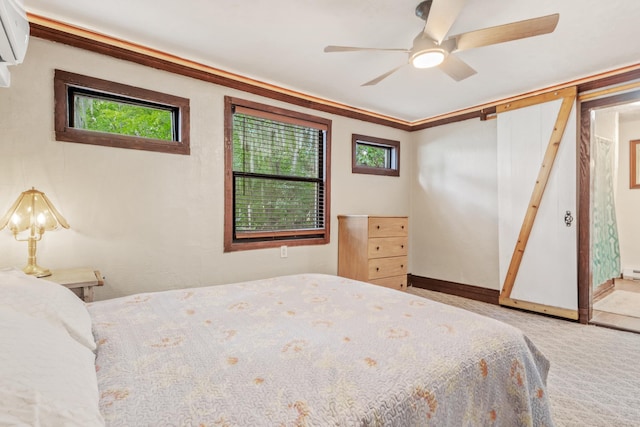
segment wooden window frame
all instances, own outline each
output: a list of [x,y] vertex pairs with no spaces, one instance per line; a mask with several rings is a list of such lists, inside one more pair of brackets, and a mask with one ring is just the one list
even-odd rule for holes
[[[400,177],[400,141],[391,140],[380,138],[356,134],[352,134],[352,173],[391,176]],[[389,168],[370,167],[357,164],[357,157],[356,152],[358,144],[359,143],[381,146],[390,149],[395,159],[395,165]]]
[[640,180],[637,178],[638,168],[637,166],[640,159],[640,151],[637,146],[640,146],[640,140],[629,140],[630,148],[630,185],[630,189],[640,189]]
[[[225,153],[224,252],[291,246],[328,244],[330,240],[331,156],[331,120],[241,99],[228,96],[224,97],[224,116],[225,124],[224,129]],[[266,233],[255,233],[253,239],[239,238],[235,234],[234,209],[233,168],[233,115],[235,107],[253,110],[261,117],[293,124],[316,123],[325,129],[325,142],[322,163],[324,167],[324,204],[323,208],[324,228],[316,230],[292,230],[274,231]]]
[[[57,141],[61,141],[159,152],[190,155],[189,99],[82,75],[60,70],[55,70],[54,83],[54,95],[55,105],[54,110],[55,136]],[[170,109],[174,117],[174,141],[164,140],[80,129],[72,126],[70,115],[73,110],[69,104],[75,92],[89,94],[98,94],[104,99],[120,102],[124,100],[143,107],[155,106]]]

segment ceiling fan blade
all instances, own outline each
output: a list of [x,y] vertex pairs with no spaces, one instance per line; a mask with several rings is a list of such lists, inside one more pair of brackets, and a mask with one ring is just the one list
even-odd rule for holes
[[559,19],[559,13],[545,16],[482,29],[453,36],[450,38],[456,40],[457,44],[456,51],[460,51],[485,46],[506,42],[519,39],[551,33],[555,30]]
[[439,43],[444,39],[461,11],[465,5],[467,0],[433,0],[426,22],[424,29],[424,34]]
[[375,85],[381,81],[401,68],[407,64],[403,64],[379,76],[372,80],[361,85],[362,86],[370,86]]
[[457,82],[465,79],[477,73],[473,68],[456,56],[450,53],[445,60],[437,67],[439,68]]
[[362,51],[390,51],[405,52],[405,53],[409,52],[409,49],[393,48],[369,48],[361,47],[339,46],[333,46],[332,45],[324,47],[324,52],[330,53],[331,52],[339,52]]

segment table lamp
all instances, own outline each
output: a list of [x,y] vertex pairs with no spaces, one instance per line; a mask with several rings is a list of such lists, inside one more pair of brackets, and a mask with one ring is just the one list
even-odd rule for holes
[[[45,231],[53,230],[61,226],[65,228],[69,228],[69,224],[56,209],[43,192],[39,191],[32,187],[32,189],[22,192],[18,198],[6,214],[0,220],[0,231],[8,226],[17,241],[28,241],[28,259],[27,266],[23,268],[24,273],[40,277],[45,277],[51,275],[50,271],[37,265],[36,258],[36,242],[41,239]],[[25,238],[19,239],[18,234],[29,229],[29,235]]]

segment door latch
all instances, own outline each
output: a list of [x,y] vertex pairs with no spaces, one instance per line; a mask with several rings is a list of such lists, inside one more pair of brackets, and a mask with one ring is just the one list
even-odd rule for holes
[[570,228],[574,219],[572,215],[571,211],[567,210],[565,214],[564,219],[565,225]]

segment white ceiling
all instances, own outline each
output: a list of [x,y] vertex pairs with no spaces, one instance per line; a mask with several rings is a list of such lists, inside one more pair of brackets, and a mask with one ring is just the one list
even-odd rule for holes
[[494,101],[640,62],[640,0],[469,0],[448,34],[454,34],[555,13],[561,14],[558,26],[551,34],[460,52],[459,57],[477,70],[477,74],[460,82],[454,81],[438,69],[417,70],[408,65],[375,86],[364,87],[360,85],[407,61],[407,54],[394,52],[323,53],[325,45],[341,45],[396,48],[410,48],[414,37],[423,29],[424,22],[415,16],[414,10],[419,0],[181,0],[24,0],[26,11],[133,42],[264,82],[401,120],[411,122]]

